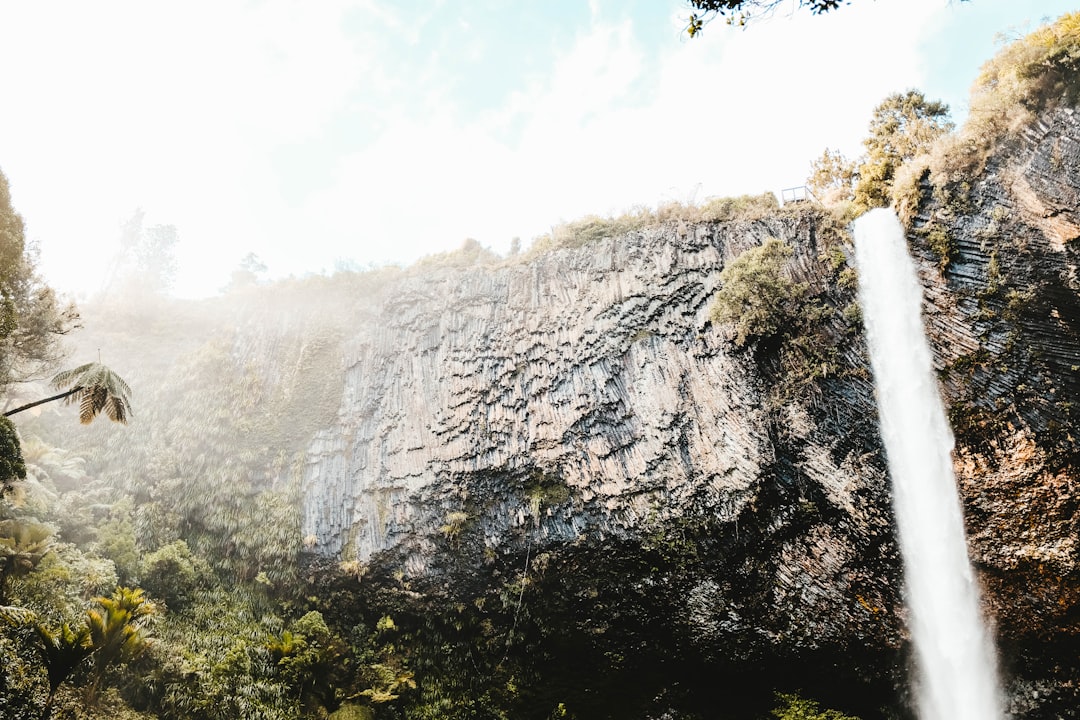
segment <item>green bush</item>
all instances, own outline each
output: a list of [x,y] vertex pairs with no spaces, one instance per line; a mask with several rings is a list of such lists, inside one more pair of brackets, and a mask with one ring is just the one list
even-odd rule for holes
[[335,711],[329,715],[328,720],[373,720],[374,716],[374,712],[370,707],[348,703],[344,703]]
[[953,125],[948,119],[949,108],[946,104],[926,99],[922,92],[911,90],[890,95],[875,108],[870,125],[870,134],[863,142],[868,152],[858,169],[858,180],[854,193],[855,203],[863,209],[888,206],[892,203],[894,183],[902,166],[928,151],[938,139],[952,131]]
[[741,347],[751,340],[774,336],[791,320],[797,316],[807,291],[806,285],[795,282],[783,274],[783,267],[793,251],[786,243],[770,237],[761,246],[745,251],[724,268],[720,276],[721,287],[714,300],[710,316],[713,322],[734,324],[735,344]]
[[1042,111],[1059,106],[1075,106],[1080,93],[1080,13],[1070,13],[1007,46],[983,66],[971,92],[969,118],[962,129],[935,148],[931,164],[934,185],[944,185],[959,177],[971,178],[981,173],[988,158],[1001,143],[1015,136]]
[[143,586],[155,597],[164,600],[168,607],[175,610],[184,606],[200,583],[200,576],[207,572],[205,564],[193,557],[187,543],[182,540],[177,540],[160,548],[146,556],[141,566],[140,576]]
[[820,710],[817,702],[805,699],[796,694],[778,693],[777,697],[778,705],[770,713],[779,720],[859,720],[855,717],[847,715],[833,709]]

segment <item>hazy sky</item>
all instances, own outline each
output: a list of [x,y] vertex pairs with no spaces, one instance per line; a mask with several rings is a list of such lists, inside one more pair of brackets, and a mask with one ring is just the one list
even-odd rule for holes
[[244,255],[255,251],[277,276],[330,270],[341,259],[360,264],[402,262],[459,246],[466,236],[502,252],[515,235],[527,242],[560,221],[671,201],[767,191],[802,184],[811,162],[826,146],[856,157],[873,107],[888,94],[914,87],[949,103],[959,119],[966,109],[967,90],[1001,32],[1013,37],[1076,7],[1076,0],[860,0],[826,17],[785,11],[740,31],[715,21],[694,41],[680,33],[688,10],[680,0],[189,0],[183,3],[146,0],[0,0],[0,60],[5,82],[0,99],[0,163],[32,239],[40,243],[45,274],[55,287],[81,293],[97,290],[120,237],[120,225],[142,207],[148,224],[174,224],[179,229],[180,295],[215,293]]

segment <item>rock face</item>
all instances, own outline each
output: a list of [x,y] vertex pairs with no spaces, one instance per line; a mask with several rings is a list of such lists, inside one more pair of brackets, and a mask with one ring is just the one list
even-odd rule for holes
[[[410,583],[458,602],[488,596],[513,577],[535,589],[536,602],[568,606],[567,617],[549,620],[562,633],[585,633],[598,615],[617,625],[592,599],[621,587],[660,586],[648,598],[656,636],[679,635],[713,663],[803,661],[821,652],[837,678],[859,674],[843,657],[872,656],[877,681],[899,663],[898,560],[892,538],[889,502],[861,336],[840,318],[839,308],[853,296],[835,283],[838,267],[821,256],[839,238],[822,211],[802,206],[756,221],[658,227],[495,267],[439,270],[404,280],[386,294],[377,320],[346,343],[346,380],[337,423],[317,433],[308,453],[303,484],[303,532],[316,552],[403,573]],[[794,392],[777,391],[789,369],[783,349],[765,345],[739,350],[723,330],[710,326],[709,310],[723,266],[771,236],[795,247],[789,270],[830,310],[821,328],[836,348],[835,373]],[[545,568],[570,587],[544,585]]]
[[[818,260],[817,214],[809,211],[756,222],[698,226],[687,231],[660,227],[498,268],[442,272],[405,282],[385,304],[377,329],[361,333],[352,341],[339,423],[317,435],[309,454],[304,485],[304,529],[320,551],[366,561],[379,552],[406,546],[411,573],[425,574],[441,528],[451,513],[465,513],[469,530],[496,552],[523,529],[543,544],[571,542],[583,537],[632,536],[690,513],[704,513],[732,527],[761,493],[761,486],[784,474],[813,490],[819,500],[860,526],[880,528],[885,520],[860,500],[860,493],[881,494],[883,476],[873,440],[842,448],[851,438],[836,432],[841,415],[872,412],[871,392],[864,378],[847,379],[842,385],[850,396],[818,418],[824,402],[773,407],[762,365],[752,352],[741,352],[708,322],[709,308],[724,262],[771,236],[782,239],[799,249],[792,268],[797,275],[824,287],[828,268]],[[854,552],[818,537],[814,564],[835,572],[851,560]],[[782,548],[793,566],[804,560],[793,548]]]
[[[855,692],[851,683],[888,684],[905,676],[900,567],[892,537],[888,487],[861,334],[844,323],[840,311],[851,298],[826,258],[835,242],[824,214],[804,206],[752,221],[662,226],[502,265],[438,269],[403,279],[384,295],[370,322],[345,343],[345,384],[336,423],[317,432],[308,452],[303,482],[303,533],[317,554],[396,569],[417,586],[458,599],[476,599],[513,577],[572,609],[562,630],[581,633],[603,581],[650,585],[665,627],[717,668],[745,661],[801,665],[801,677],[821,679],[805,664],[818,661],[838,694]],[[1059,109],[995,156],[976,184],[936,191],[928,185],[909,234],[926,290],[925,318],[957,437],[956,465],[967,514],[970,545],[1002,646],[1013,711],[1020,717],[1073,717],[1080,673],[1070,647],[1080,629],[1080,587],[1077,566],[1077,409],[1080,392],[1080,142],[1080,117]],[[709,320],[709,307],[725,263],[771,236],[796,248],[788,269],[830,312],[820,321],[836,362],[799,389],[781,387],[792,372],[790,350],[763,342],[743,350]],[[927,239],[935,229],[946,232],[954,254],[943,270]],[[872,672],[844,666],[859,656],[878,667]],[[628,565],[643,554],[665,562]],[[868,713],[880,708],[880,692],[864,706]],[[564,577],[555,588],[550,568]]]
[[[1013,709],[1019,716],[1056,717],[1047,707],[1080,708],[1080,672],[1072,648],[1080,629],[1080,573],[1077,566],[1080,532],[1078,401],[1080,388],[1080,118],[1074,110],[1061,109],[1044,116],[992,158],[985,173],[964,192],[924,193],[924,204],[912,222],[912,246],[920,256],[927,301],[924,312],[957,438],[956,469],[965,504],[971,555],[979,567],[1010,675],[1033,678],[1016,682]],[[955,246],[955,259],[941,272],[923,237],[934,227],[943,228]]]
[[[773,235],[796,245],[805,266],[817,262],[812,214],[743,225],[699,226],[685,233],[657,228],[499,268],[441,272],[405,282],[384,305],[377,329],[359,334],[352,342],[339,424],[320,433],[313,444],[305,477],[305,531],[317,538],[319,550],[366,560],[375,553],[436,533],[448,513],[468,510],[476,492],[496,493],[481,519],[486,544],[497,549],[509,528],[537,525],[543,541],[568,541],[584,535],[626,534],[647,521],[664,522],[704,502],[721,522],[734,522],[756,494],[756,485],[774,463],[776,452],[762,375],[750,354],[733,352],[732,344],[708,326],[708,310],[725,260]],[[863,484],[849,457],[834,461],[825,445],[808,451],[798,464],[836,507],[857,515],[852,496]],[[559,494],[559,502],[543,501],[540,515],[529,504],[536,488]],[[793,406],[788,421],[806,431],[815,421]],[[427,550],[418,546],[413,569],[422,573]]]

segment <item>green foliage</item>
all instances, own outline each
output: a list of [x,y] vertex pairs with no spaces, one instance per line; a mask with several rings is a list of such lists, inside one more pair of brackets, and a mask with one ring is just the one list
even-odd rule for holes
[[494,263],[499,258],[496,254],[483,246],[475,239],[467,238],[457,250],[426,256],[416,263],[416,269],[436,267],[452,267],[456,268],[477,266]]
[[148,620],[158,612],[157,607],[146,598],[142,590],[119,586],[110,597],[99,597],[95,599],[100,608],[87,611],[87,621],[91,647],[93,652],[92,682],[88,694],[89,699],[93,703],[106,672],[110,666],[132,662],[146,651],[149,645],[147,630]]
[[177,610],[183,607],[198,587],[203,577],[209,574],[209,568],[205,563],[192,556],[190,549],[184,540],[177,540],[159,548],[145,557],[140,565],[139,576],[143,587],[155,597],[162,599],[171,610]]
[[0,497],[10,492],[13,488],[14,482],[26,478],[26,468],[23,456],[18,433],[13,423],[6,417],[0,417]]
[[525,493],[530,505],[530,511],[535,523],[539,525],[541,509],[547,507],[556,507],[564,504],[570,500],[571,496],[570,488],[560,478],[538,472],[531,479],[525,489]]
[[459,547],[462,534],[469,519],[468,513],[460,511],[449,511],[445,517],[445,523],[439,529],[448,543],[452,547]]
[[766,192],[758,195],[747,195],[732,197],[713,198],[706,201],[700,208],[700,220],[712,222],[752,221],[772,214],[778,211],[780,207],[775,195],[771,192]]
[[117,577],[112,562],[80,549],[73,544],[60,542],[52,544],[35,569],[12,583],[12,594],[20,603],[33,608],[44,621],[57,625],[65,622],[76,624],[82,621],[88,599],[100,594],[110,592],[116,587]]
[[874,109],[869,128],[869,135],[864,141],[867,153],[859,166],[854,201],[862,209],[887,206],[891,203],[894,180],[901,166],[928,151],[936,140],[952,130],[953,125],[948,119],[949,108],[945,103],[927,100],[921,91],[913,90],[889,96]]
[[932,185],[940,189],[978,177],[995,149],[1017,137],[1040,113],[1060,107],[1074,107],[1080,97],[1080,13],[1069,13],[1006,46],[984,65],[971,91],[969,116],[960,131],[937,142],[928,163]]
[[0,171],[0,390],[6,390],[13,381],[39,376],[54,367],[64,353],[58,339],[76,324],[78,315],[73,306],[62,307],[52,289],[43,283],[36,271],[37,256],[26,247],[24,222],[12,206],[8,178]]
[[855,161],[849,160],[839,152],[826,149],[820,158],[812,161],[810,174],[806,181],[807,186],[817,199],[828,206],[852,200],[854,196],[854,188],[857,175]]
[[925,231],[927,242],[930,248],[938,258],[939,268],[943,271],[951,263],[955,256],[957,249],[954,241],[946,229],[939,225],[934,224],[927,227]]
[[[724,17],[727,24],[741,26],[754,19],[768,15],[778,6],[783,5],[782,0],[689,0],[689,4],[697,11],[690,16],[686,30],[690,37],[694,37],[703,30],[705,24],[716,16]],[[798,7],[807,8],[815,15],[836,9],[850,0],[799,0]]]
[[375,716],[372,708],[368,706],[359,705],[351,703],[343,703],[339,708],[328,716],[328,720],[374,720]]
[[688,224],[704,222],[747,222],[760,219],[776,213],[780,207],[775,195],[769,191],[758,195],[711,198],[699,206],[674,202],[661,205],[654,210],[644,207],[638,207],[617,216],[604,217],[593,215],[557,225],[547,234],[535,239],[528,252],[519,259],[528,260],[542,253],[561,248],[576,248],[607,239],[620,237],[629,233],[669,223],[677,226],[682,233]]
[[39,643],[43,661],[46,667],[49,681],[49,694],[44,708],[43,717],[49,716],[57,690],[94,651],[91,641],[89,626],[80,626],[73,629],[65,622],[55,632],[42,624],[35,625],[35,630]]
[[97,526],[95,549],[99,554],[113,562],[120,582],[126,584],[131,584],[139,575],[141,560],[130,498],[126,498],[111,507],[107,518]]
[[11,580],[29,573],[38,565],[42,558],[53,546],[53,528],[44,524],[32,521],[17,519],[0,520],[0,605],[5,604]]
[[807,288],[785,276],[783,272],[786,261],[792,254],[792,249],[780,240],[769,238],[761,246],[745,251],[725,267],[720,276],[721,287],[714,300],[711,312],[712,322],[734,324],[736,346],[744,346],[752,339],[768,338],[777,334],[800,310]]
[[802,698],[798,694],[778,693],[777,697],[778,705],[770,713],[779,720],[858,720],[858,718],[830,709],[820,711],[818,702]]
[[570,222],[560,224],[553,227],[550,233],[535,239],[529,251],[523,258],[528,259],[546,251],[561,248],[577,248],[604,239],[621,236],[655,223],[655,215],[646,209],[640,209],[615,217],[604,217],[592,215]]
[[32,611],[25,608],[13,606],[0,606],[0,620],[12,626],[19,626],[28,624],[32,622],[36,619],[36,614]]

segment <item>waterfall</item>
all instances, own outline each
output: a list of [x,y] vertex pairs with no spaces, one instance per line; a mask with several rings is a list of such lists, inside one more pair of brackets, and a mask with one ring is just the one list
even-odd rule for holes
[[981,616],[978,588],[968,558],[961,510],[951,463],[953,439],[941,402],[921,318],[921,287],[898,220],[892,211],[881,209],[869,212],[855,223],[856,264],[859,272],[859,292],[876,387],[881,431],[893,486],[893,502],[904,565],[905,592],[916,663],[915,691],[921,720],[994,720],[1002,718],[994,648]]

